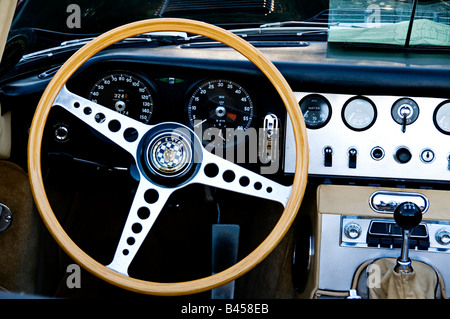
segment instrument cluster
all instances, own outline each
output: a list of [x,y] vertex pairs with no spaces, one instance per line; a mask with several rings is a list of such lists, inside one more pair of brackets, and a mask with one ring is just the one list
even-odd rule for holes
[[[341,115],[343,123],[350,129],[356,131],[364,131],[370,128],[375,122],[377,118],[377,107],[373,101],[369,98],[364,96],[355,96],[348,99],[342,107]],[[325,96],[318,94],[308,94],[299,102],[306,124],[309,129],[318,129],[323,127],[330,121],[332,113],[332,106]],[[402,131],[406,131],[406,127],[412,124],[418,119],[420,112],[419,105],[411,98],[400,98],[392,104],[391,109],[392,120],[396,123],[402,126]],[[435,106],[435,110],[432,120],[437,130],[444,134],[450,135],[450,101],[444,101]],[[379,107],[386,107],[386,105],[378,106]]]
[[[441,98],[370,95],[358,96],[342,94],[295,92],[306,123],[310,150],[309,175],[351,177],[376,179],[444,181],[450,181],[450,100]],[[290,124],[288,122],[285,149],[285,172],[291,173],[295,171],[293,165],[295,157]]]
[[[223,78],[199,80],[189,87],[184,95],[184,122],[194,130],[201,129],[205,140],[212,139],[207,142],[219,145],[229,145],[232,130],[245,131],[252,126],[256,111],[253,99],[248,89],[233,80]],[[155,110],[163,108],[167,110],[170,106],[160,102],[158,90],[153,82],[141,74],[128,71],[113,71],[100,76],[87,90],[87,98],[94,102],[146,124],[151,124]],[[172,78],[166,78],[166,83],[176,84],[174,82],[183,80]],[[214,132],[216,139],[211,136]]]

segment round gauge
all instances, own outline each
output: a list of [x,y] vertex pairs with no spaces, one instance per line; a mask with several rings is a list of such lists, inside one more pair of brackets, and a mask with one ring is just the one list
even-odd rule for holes
[[144,123],[149,123],[153,110],[154,103],[149,86],[146,82],[137,76],[129,73],[122,73],[119,72],[106,75],[97,81],[89,91],[89,99],[94,102]]
[[395,122],[402,125],[405,118],[406,120],[406,125],[414,123],[417,119],[419,115],[419,108],[416,102],[411,99],[407,98],[402,98],[394,103],[391,110],[391,114]]
[[450,101],[447,101],[442,103],[438,106],[434,112],[433,120],[436,127],[442,133],[450,135]]
[[356,97],[349,100],[344,106],[342,112],[342,117],[345,124],[351,129],[357,131],[362,131],[367,129],[371,127],[375,122],[377,113],[375,106],[369,99],[362,97]]
[[327,99],[320,95],[315,94],[309,95],[302,99],[299,104],[301,108],[305,122],[306,126],[311,129],[317,129],[322,127],[327,124],[331,117],[331,108],[330,104]]
[[252,100],[249,94],[242,86],[235,82],[227,80],[219,79],[202,82],[197,86],[189,99],[186,107],[190,125],[196,130],[201,130],[203,140],[204,144],[212,143],[217,146],[225,146],[234,145],[236,136],[239,140],[239,131],[246,131],[250,126],[254,116],[254,108]]

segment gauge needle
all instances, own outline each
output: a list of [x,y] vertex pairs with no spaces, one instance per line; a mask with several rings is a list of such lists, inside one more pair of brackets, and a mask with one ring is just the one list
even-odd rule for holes
[[224,137],[223,138],[223,133],[221,129],[218,134],[219,137],[224,141],[226,141]]
[[203,120],[198,123],[194,125],[194,128],[201,126],[200,125],[206,121],[208,120],[206,119]]
[[227,112],[226,114],[228,118],[230,118],[232,121],[236,121],[237,115],[237,114]]

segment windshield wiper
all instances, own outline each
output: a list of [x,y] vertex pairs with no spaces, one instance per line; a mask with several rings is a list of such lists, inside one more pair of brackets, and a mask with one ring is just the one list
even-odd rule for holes
[[260,29],[266,28],[283,27],[313,27],[328,28],[328,23],[317,22],[303,21],[282,21],[278,22],[266,23],[259,26]]
[[[140,42],[143,43],[152,43],[150,42],[159,43],[174,44],[180,42],[188,40],[187,34],[183,32],[155,32],[151,33],[146,33],[125,39],[114,44],[129,43],[131,42],[136,43]],[[41,58],[50,57],[60,52],[64,52],[71,49],[76,49],[86,44],[97,37],[88,37],[86,38],[82,38],[69,40],[61,42],[59,46],[54,47],[34,52],[24,55],[20,61],[21,62],[33,60]]]

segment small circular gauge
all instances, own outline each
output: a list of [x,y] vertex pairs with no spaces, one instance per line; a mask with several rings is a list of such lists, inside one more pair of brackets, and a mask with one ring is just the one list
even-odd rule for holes
[[393,105],[391,110],[391,114],[395,122],[403,126],[404,119],[406,119],[406,125],[414,123],[417,119],[419,115],[419,108],[416,102],[411,99],[407,98],[403,98],[396,101]]
[[446,101],[442,103],[435,109],[433,118],[436,128],[442,133],[450,135],[450,101]]
[[186,109],[190,125],[196,130],[200,128],[204,144],[212,143],[217,146],[225,146],[234,145],[235,136],[239,139],[239,131],[246,131],[251,125],[254,115],[254,108],[252,100],[249,94],[242,86],[235,82],[229,80],[218,79],[203,82],[196,86],[187,103]]
[[375,122],[377,114],[375,106],[373,102],[366,98],[362,97],[354,97],[346,102],[343,108],[342,113],[342,117],[344,122],[346,126],[353,130],[358,131],[362,131],[367,129],[371,127]]
[[152,115],[154,103],[149,84],[138,76],[128,73],[122,73],[119,72],[106,75],[97,81],[90,90],[88,98],[92,101],[106,107],[144,123],[148,124]]
[[299,102],[300,107],[302,111],[306,126],[311,129],[317,129],[323,127],[327,124],[331,117],[331,108],[330,104],[327,99],[320,95],[316,94],[312,94],[305,97]]

